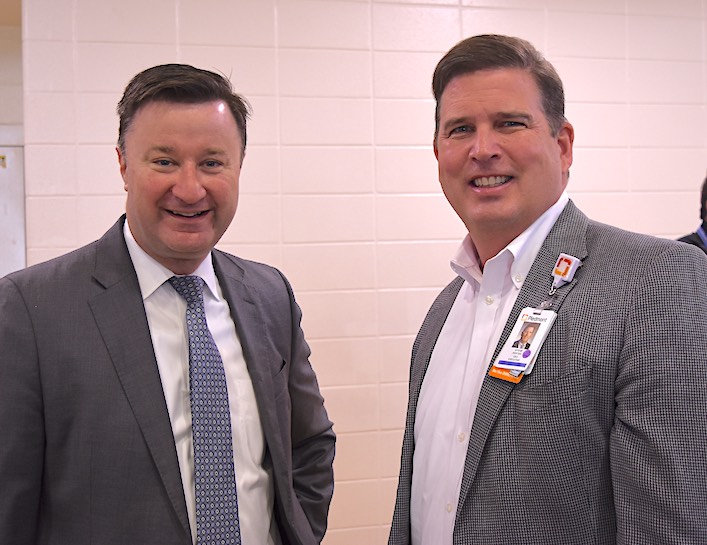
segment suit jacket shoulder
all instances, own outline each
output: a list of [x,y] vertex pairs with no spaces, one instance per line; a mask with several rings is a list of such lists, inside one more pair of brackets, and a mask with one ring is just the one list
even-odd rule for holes
[[0,474],[14,476],[3,481],[0,503],[0,542],[26,544],[51,541],[81,545],[91,539],[107,545],[128,542],[178,544],[190,544],[190,533],[173,436],[138,282],[122,233],[122,218],[99,240],[66,255],[9,275],[0,281],[0,314],[15,317],[0,324],[0,425],[8,437],[0,446]]

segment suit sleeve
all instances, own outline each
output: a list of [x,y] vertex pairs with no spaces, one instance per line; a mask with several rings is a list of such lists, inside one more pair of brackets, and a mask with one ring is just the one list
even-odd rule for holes
[[326,531],[328,511],[334,489],[333,463],[335,448],[335,436],[332,425],[323,404],[316,377],[309,361],[310,350],[301,327],[301,310],[295,301],[291,287],[283,275],[290,297],[292,326],[291,365],[289,377],[289,388],[292,416],[291,425],[293,486],[297,498],[307,518],[315,538],[321,542]]
[[2,436],[0,443],[0,544],[30,545],[35,543],[43,467],[44,437],[42,400],[36,348],[32,324],[23,298],[14,283],[6,277],[0,280],[0,432]]
[[704,543],[707,535],[707,412],[707,390],[704,374],[707,362],[707,260],[694,248],[672,246],[645,269],[643,277],[639,279],[629,312],[615,385],[615,419],[610,441],[610,456],[617,526],[617,544],[668,543],[693,544]]

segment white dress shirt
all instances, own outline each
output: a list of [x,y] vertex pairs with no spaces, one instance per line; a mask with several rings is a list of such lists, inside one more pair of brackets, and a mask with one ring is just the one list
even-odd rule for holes
[[485,264],[482,272],[476,250],[469,236],[465,238],[451,262],[451,267],[464,281],[439,336],[423,381],[417,406],[414,431],[415,443],[411,495],[411,527],[412,545],[451,545],[470,432],[482,384],[498,341],[529,270],[545,239],[569,199],[564,191],[559,200],[513,241]]
[[[280,538],[273,518],[274,488],[272,473],[263,467],[266,445],[254,391],[228,304],[222,295],[210,253],[192,274],[201,277],[205,281],[204,302],[208,326],[223,360],[229,399],[241,536],[244,544],[280,545]],[[189,386],[189,363],[186,322],[186,302],[166,280],[175,275],[143,251],[133,237],[126,221],[123,232],[139,282],[165,398],[174,436],[193,540],[196,544],[196,511],[194,481],[194,463]]]

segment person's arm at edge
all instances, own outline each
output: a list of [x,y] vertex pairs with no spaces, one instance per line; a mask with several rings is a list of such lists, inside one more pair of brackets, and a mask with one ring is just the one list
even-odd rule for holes
[[320,543],[327,529],[327,518],[334,487],[333,462],[335,451],[335,435],[320,394],[316,377],[309,361],[311,351],[305,340],[301,325],[302,313],[294,298],[293,290],[286,278],[281,275],[289,293],[292,325],[292,358],[288,385],[292,406],[292,447],[293,485],[296,496],[306,515],[315,536]]
[[33,327],[26,304],[16,285],[7,277],[0,280],[0,429],[4,438],[0,442],[0,543],[18,545],[34,545],[36,538],[43,469],[44,447],[44,421],[38,357]]
[[623,347],[615,384],[616,410],[610,445],[610,455],[617,525],[617,544],[662,543],[699,544],[707,537],[707,515],[704,510],[707,500],[707,390],[705,386],[704,369],[707,353],[704,346],[707,335],[707,259],[695,248],[680,245],[672,247],[657,257],[640,279],[627,320]]

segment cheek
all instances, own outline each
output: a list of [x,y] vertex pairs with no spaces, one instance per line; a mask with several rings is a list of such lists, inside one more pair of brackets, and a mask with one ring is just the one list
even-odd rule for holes
[[227,181],[211,187],[211,198],[216,205],[224,219],[228,216],[232,218],[236,210],[239,198],[238,185],[233,183],[232,181]]
[[460,173],[466,163],[466,159],[468,155],[463,148],[459,147],[450,148],[448,147],[441,151],[438,156],[438,169],[440,174],[444,173],[447,176],[454,176]]
[[163,197],[170,192],[171,185],[167,177],[154,173],[149,173],[139,177],[133,177],[130,182],[129,191],[133,191],[145,205],[153,205]]

